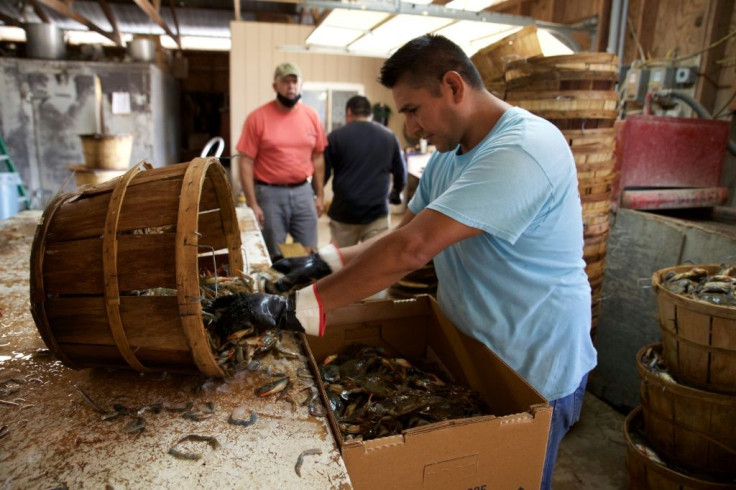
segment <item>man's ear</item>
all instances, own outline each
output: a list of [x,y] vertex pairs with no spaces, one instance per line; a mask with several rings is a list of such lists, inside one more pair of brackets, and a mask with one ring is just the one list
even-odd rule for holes
[[463,99],[466,88],[464,81],[459,73],[455,71],[448,71],[443,75],[442,82],[448,86],[451,91],[454,101],[457,102],[461,101]]

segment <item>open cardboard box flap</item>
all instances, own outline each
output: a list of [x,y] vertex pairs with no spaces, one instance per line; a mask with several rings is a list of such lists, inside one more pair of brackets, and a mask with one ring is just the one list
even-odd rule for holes
[[[540,484],[552,411],[546,400],[501,359],[481,343],[463,334],[442,314],[436,301],[430,295],[412,299],[396,301],[390,300],[354,304],[328,313],[325,337],[304,337],[311,366],[318,373],[317,362],[353,343],[387,347],[411,361],[422,359],[438,360],[456,382],[478,391],[490,408],[490,415],[452,420],[406,430],[402,434],[365,441],[342,439],[336,421],[330,412],[328,418],[353,484],[357,488],[484,488],[539,488]],[[326,405],[324,386],[317,375],[317,382]]]

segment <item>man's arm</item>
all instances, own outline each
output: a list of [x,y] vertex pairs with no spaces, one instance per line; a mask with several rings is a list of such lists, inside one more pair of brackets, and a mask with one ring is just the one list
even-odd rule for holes
[[321,152],[312,154],[312,159],[314,170],[312,178],[312,184],[315,194],[315,205],[318,217],[322,215],[324,211],[324,185],[325,165],[324,156]]
[[360,300],[388,287],[409,273],[422,267],[438,253],[452,244],[464,239],[481,234],[482,230],[466,226],[443,214],[433,210],[426,209],[415,216],[408,210],[398,228],[366,242],[340,250],[345,264],[343,268],[317,282],[317,288],[323,309],[329,310]]
[[243,154],[239,156],[239,171],[241,186],[245,195],[247,204],[252,210],[260,226],[263,225],[264,216],[262,211],[257,202],[255,194],[253,166],[254,168],[254,159],[247,155]]

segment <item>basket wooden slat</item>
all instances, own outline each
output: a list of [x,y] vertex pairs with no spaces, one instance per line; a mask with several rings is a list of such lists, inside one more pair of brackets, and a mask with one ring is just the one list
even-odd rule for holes
[[[663,357],[669,369],[680,382],[708,391],[731,394],[736,394],[736,307],[722,306],[676,294],[663,287],[662,278],[668,271],[683,272],[693,269],[694,265],[681,265],[660,270],[654,273],[652,279],[653,287],[657,294],[658,308],[658,317],[663,343]],[[698,265],[712,274],[719,270],[721,266],[714,264]]]
[[[144,344],[151,348],[181,350],[187,350],[188,346],[179,324],[177,303],[175,297],[162,297],[152,296],[128,297],[122,296],[121,301],[121,314],[128,338],[137,345]],[[115,346],[115,342],[107,326],[104,300],[98,297],[70,297],[61,299],[49,300],[47,308],[49,317],[52,321],[54,335],[59,342],[70,344],[85,344]],[[168,318],[161,314],[161,320],[156,323],[156,329],[151,328],[146,319],[155,310],[169,312]]]
[[562,92],[554,91],[529,91],[507,92],[507,100],[530,110],[563,110],[616,111],[618,96],[616,92],[608,91],[573,90]]
[[608,212],[598,212],[592,211],[586,212],[584,207],[583,212],[584,237],[592,236],[596,236],[607,232],[610,227],[610,217]]
[[586,261],[594,262],[603,258],[605,255],[607,248],[608,231],[604,233],[599,235],[589,236],[584,238],[584,243],[583,256]]
[[556,90],[560,91],[575,90],[614,90],[618,79],[618,73],[610,71],[551,71],[533,72],[525,76],[513,76],[507,71],[506,91],[515,91],[534,90],[545,91]]
[[643,347],[637,354],[637,368],[640,378],[640,393],[647,439],[654,449],[663,457],[695,472],[701,472],[722,479],[736,479],[736,397],[696,389],[659,377],[643,365],[643,359],[648,348],[661,353],[661,347],[658,343]]
[[[189,163],[139,171],[136,166],[123,177],[77,193],[60,196],[48,206],[34,240],[31,263],[31,300],[34,319],[45,343],[66,365],[76,368],[99,366],[127,366],[140,371],[153,370],[224,375],[212,356],[202,320],[199,296],[199,260],[213,260],[212,251],[216,251],[218,264],[243,271],[240,235],[227,176],[218,160],[198,158]],[[155,292],[155,296],[138,296],[143,289]]]
[[578,53],[567,55],[529,57],[523,60],[513,61],[507,64],[505,77],[507,81],[540,73],[568,72],[579,73],[581,78],[585,77],[584,73],[606,72],[618,75],[618,59],[614,54],[601,52],[593,53]]
[[606,175],[586,179],[584,178],[578,178],[578,188],[582,199],[588,196],[602,196],[607,193],[609,200],[613,183],[615,182],[618,177],[618,173],[613,172]]
[[571,148],[576,164],[595,163],[606,163],[610,164],[615,161],[614,158],[614,147],[612,144],[594,143],[584,145],[578,145]]
[[617,115],[611,111],[607,111],[601,115],[586,114],[580,115],[578,114],[572,117],[566,117],[563,115],[555,114],[554,117],[547,117],[540,114],[540,116],[546,118],[560,130],[580,130],[603,129],[613,128]]
[[574,152],[577,147],[585,147],[598,144],[606,146],[614,147],[616,132],[614,128],[602,128],[600,129],[572,129],[562,130],[562,132]]
[[614,162],[606,162],[602,164],[591,164],[577,165],[577,171],[578,179],[584,180],[589,179],[598,179],[613,176],[614,172]]
[[605,257],[602,259],[594,262],[590,262],[586,264],[585,270],[589,280],[595,280],[603,277],[603,274],[605,267],[606,262]]

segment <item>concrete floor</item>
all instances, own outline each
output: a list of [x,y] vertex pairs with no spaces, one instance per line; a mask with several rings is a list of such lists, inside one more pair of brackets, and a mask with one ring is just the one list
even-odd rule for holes
[[627,447],[623,434],[624,416],[588,391],[585,396],[580,419],[562,441],[559,449],[557,462],[553,476],[553,489],[558,490],[577,490],[583,488],[594,488],[600,490],[622,490],[628,488],[628,475],[625,460]]
[[[625,416],[614,409],[591,393],[586,393],[580,421],[573,427],[563,440],[559,449],[557,462],[553,476],[553,489],[558,490],[577,490],[583,488],[595,488],[599,490],[622,490],[628,488],[628,476],[625,460],[627,446],[623,436],[623,427]],[[319,237],[319,246],[329,243],[329,219],[324,214],[318,221]],[[392,225],[400,222],[402,215],[392,215]]]

